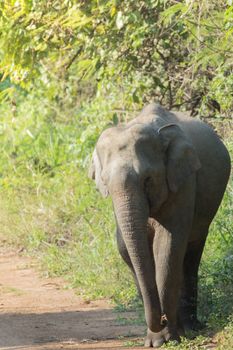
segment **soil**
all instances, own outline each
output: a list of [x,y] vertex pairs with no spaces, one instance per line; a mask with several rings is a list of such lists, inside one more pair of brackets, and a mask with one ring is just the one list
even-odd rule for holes
[[115,312],[112,306],[108,300],[86,301],[76,295],[73,290],[65,289],[65,282],[59,278],[49,278],[41,277],[39,272],[34,267],[33,260],[19,254],[1,248],[0,253],[0,350],[20,350],[95,349],[101,350],[114,349],[144,349],[141,345],[137,346],[132,344],[142,344],[145,327],[136,325],[133,321],[136,316],[134,312]]

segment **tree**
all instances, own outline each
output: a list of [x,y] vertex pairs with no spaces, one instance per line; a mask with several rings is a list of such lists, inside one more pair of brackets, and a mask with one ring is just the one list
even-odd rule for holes
[[126,89],[130,103],[139,104],[149,100],[156,99],[169,108],[178,108],[191,109],[194,114],[198,112],[208,115],[221,113],[226,116],[230,115],[232,108],[232,90],[233,86],[231,57],[233,52],[232,21],[233,8],[232,1],[202,0],[195,1],[155,0],[140,1],[128,0],[121,1],[115,0],[105,1],[101,0],[81,1],[67,0],[63,2],[55,0],[44,1],[32,0],[11,1],[5,0],[0,3],[0,23],[1,33],[0,46],[2,82],[8,77],[15,83],[26,89],[39,80],[51,80],[51,76],[58,75],[61,80],[68,80],[70,75],[75,75],[80,81],[89,80],[96,89],[104,86],[108,80],[117,87],[126,86],[132,88]]

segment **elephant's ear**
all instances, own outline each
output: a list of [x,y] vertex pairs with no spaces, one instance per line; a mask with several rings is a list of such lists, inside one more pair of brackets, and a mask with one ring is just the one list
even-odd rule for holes
[[100,160],[96,150],[96,148],[93,153],[92,160],[92,162],[89,169],[88,175],[91,179],[95,180],[96,185],[103,197],[107,197],[109,193],[107,187],[104,182],[101,176],[102,170],[102,168]]
[[169,124],[164,126],[159,130],[159,134],[161,134],[167,158],[167,162],[166,166],[167,170],[167,179],[169,188],[173,192],[177,192],[179,188],[185,181],[189,176],[195,172],[200,169],[201,165],[200,161],[198,157],[197,153],[192,144],[187,138],[184,133],[178,125],[174,124]]

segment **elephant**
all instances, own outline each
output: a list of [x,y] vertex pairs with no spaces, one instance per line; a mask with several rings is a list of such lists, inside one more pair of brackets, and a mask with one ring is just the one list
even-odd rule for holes
[[96,186],[104,198],[111,195],[116,222],[117,243],[120,254],[132,272],[139,292],[143,301],[147,331],[145,346],[157,348],[170,341],[180,342],[180,337],[185,335],[185,331],[192,329],[200,329],[201,324],[197,317],[198,270],[209,227],[220,205],[229,178],[231,165],[228,151],[213,129],[201,120],[191,117],[187,113],[168,111],[159,104],[151,103],[145,107],[136,118],[125,124],[119,124],[104,130],[97,141],[89,171],[89,177],[95,180]]

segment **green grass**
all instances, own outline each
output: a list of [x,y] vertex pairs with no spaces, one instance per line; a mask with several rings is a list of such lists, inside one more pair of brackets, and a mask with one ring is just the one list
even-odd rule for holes
[[0,285],[0,291],[1,295],[8,294],[12,294],[16,296],[20,296],[24,294],[24,291],[20,290],[21,289],[15,288],[10,286]]

